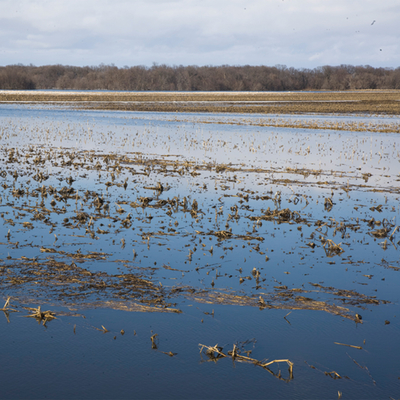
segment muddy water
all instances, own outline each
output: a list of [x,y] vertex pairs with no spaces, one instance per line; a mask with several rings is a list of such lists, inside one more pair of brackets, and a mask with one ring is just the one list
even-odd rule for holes
[[[2,397],[27,398],[132,398],[333,398],[385,398],[400,396],[398,353],[399,277],[399,134],[390,131],[397,118],[349,116],[261,116],[84,111],[69,108],[3,105],[0,111],[0,168],[1,200],[0,267],[1,293],[5,303],[1,336],[3,361],[1,371],[7,385]],[[349,125],[349,130],[331,129],[333,119]]]

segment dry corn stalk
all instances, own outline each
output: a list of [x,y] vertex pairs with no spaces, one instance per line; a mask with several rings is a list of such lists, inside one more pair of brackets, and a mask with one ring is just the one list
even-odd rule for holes
[[41,306],[36,307],[38,308],[34,308],[24,307],[32,312],[32,314],[27,316],[28,317],[36,318],[39,322],[39,323],[42,322],[44,326],[48,320],[49,321],[53,319],[56,319],[55,314],[54,312],[48,310],[46,311],[41,311]]
[[[251,363],[262,367],[268,370],[268,366],[277,363],[285,362],[288,364],[290,377],[289,380],[293,379],[293,365],[295,364],[288,359],[280,359],[269,361],[260,361],[256,359],[241,355],[240,351],[236,345],[233,345],[233,350],[227,352],[227,354],[223,353],[223,348],[217,344],[214,346],[210,346],[199,344],[200,348],[200,352],[201,354],[205,348],[206,350],[206,354],[210,359],[215,360],[222,358],[230,357],[234,360]],[[281,379],[280,372],[276,376]]]
[[341,246],[340,247],[341,243],[337,244],[335,244],[332,240],[328,239],[324,242],[323,247],[325,248],[327,245],[327,249],[326,249],[328,253],[333,254],[333,253],[340,254],[344,252],[343,248]]

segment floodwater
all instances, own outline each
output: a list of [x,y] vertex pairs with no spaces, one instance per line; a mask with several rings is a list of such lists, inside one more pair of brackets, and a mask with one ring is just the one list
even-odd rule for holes
[[[3,398],[316,398],[400,398],[399,325],[399,180],[400,140],[390,129],[399,124],[399,118],[379,116],[283,116],[153,113],[76,110],[70,107],[10,105],[0,107],[0,176],[1,194],[0,269],[1,295],[5,303],[1,333]],[[338,122],[341,129],[331,129]]]

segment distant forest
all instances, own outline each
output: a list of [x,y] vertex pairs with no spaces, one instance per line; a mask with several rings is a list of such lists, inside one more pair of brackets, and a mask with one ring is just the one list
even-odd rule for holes
[[279,65],[271,67],[265,66],[171,66],[155,64],[151,67],[139,66],[119,68],[113,65],[102,65],[82,67],[57,65],[39,66],[10,65],[0,68],[0,89],[62,89],[93,90],[100,89],[126,91],[283,91],[310,90],[344,90],[367,89],[400,89],[400,68],[376,68],[369,66],[353,66],[349,65],[331,66],[324,66],[312,69],[297,69]]

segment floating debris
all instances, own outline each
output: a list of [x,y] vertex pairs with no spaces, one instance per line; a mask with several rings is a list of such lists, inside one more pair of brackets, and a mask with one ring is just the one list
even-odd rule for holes
[[[293,379],[293,363],[288,359],[281,359],[269,361],[260,361],[256,359],[241,355],[240,350],[234,343],[232,350],[227,353],[223,353],[223,347],[217,345],[213,346],[210,346],[199,344],[201,354],[205,349],[205,353],[211,361],[216,361],[220,359],[229,357],[235,361],[249,363],[259,366],[269,371],[273,375],[282,380],[289,381]],[[280,374],[280,372],[277,374],[273,373],[268,367],[275,363],[281,363],[283,362],[287,363],[289,367],[289,379],[283,379]]]
[[56,319],[55,314],[56,313],[49,310],[45,311],[41,311],[41,306],[36,307],[38,308],[23,307],[26,309],[31,311],[33,313],[32,314],[25,317],[29,317],[34,318],[40,323],[41,321],[44,327],[48,321],[52,321],[50,320]]

